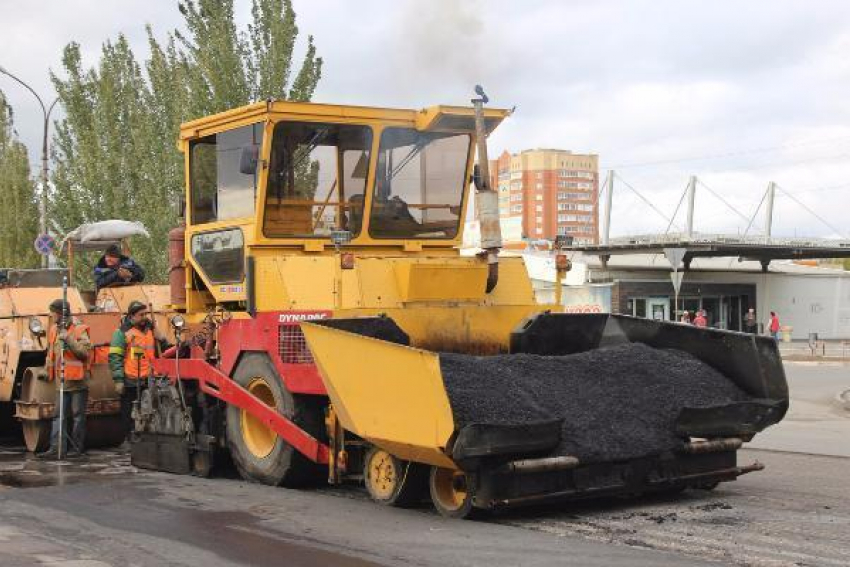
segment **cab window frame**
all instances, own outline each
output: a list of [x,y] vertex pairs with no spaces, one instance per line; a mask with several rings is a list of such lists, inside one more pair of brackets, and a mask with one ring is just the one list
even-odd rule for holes
[[[335,122],[318,120],[290,119],[286,118],[273,123],[268,136],[268,162],[263,190],[259,197],[257,209],[260,230],[257,232],[265,239],[277,241],[330,240],[331,234],[296,232],[287,233],[269,230],[270,218],[269,211],[270,199],[284,199],[285,195],[281,193],[284,181],[279,188],[273,176],[283,173],[276,171],[277,151],[280,151],[277,138],[279,129],[290,127],[318,128],[323,127],[342,129],[360,129],[364,138],[363,148],[340,150],[340,143],[323,146],[334,150],[333,164],[334,180],[330,185],[330,192],[325,191],[329,186],[317,185],[312,200],[304,200],[305,203],[313,203],[313,207],[334,208],[336,220],[342,215],[339,204],[317,205],[322,201],[334,202],[332,197],[336,194],[336,203],[340,202],[339,191],[341,178],[343,193],[346,200],[352,195],[362,195],[360,217],[356,232],[351,230],[352,240],[367,233],[362,229],[367,220],[366,208],[369,197],[372,178],[372,163],[379,131],[375,124],[364,122]],[[365,169],[362,170],[362,188],[357,186],[352,193],[352,181],[361,179],[352,175],[345,176],[346,155],[349,151],[363,153]],[[348,227],[353,220],[350,215],[346,220]],[[298,186],[290,186],[289,190],[298,191]]]
[[[474,150],[474,138],[472,133],[464,131],[425,131],[407,126],[387,126],[381,129],[377,145],[375,158],[376,168],[368,201],[369,218],[367,224],[369,238],[382,241],[424,240],[431,241],[453,241],[459,238],[462,233],[469,199],[468,194],[468,178],[469,166]],[[442,235],[427,236],[423,235],[383,235],[375,232],[376,221],[375,212],[375,204],[377,200],[378,182],[382,174],[379,170],[382,156],[384,137],[387,133],[399,130],[413,132],[424,135],[432,134],[441,135],[447,138],[456,136],[466,138],[466,155],[461,164],[457,190],[457,205],[459,209],[458,216],[453,232]]]
[[[256,215],[263,161],[258,158],[253,174],[249,175],[239,172],[241,152],[248,147],[256,148],[256,155],[260,155],[265,135],[263,121],[257,121],[211,133],[190,141],[188,145],[188,165],[190,180],[189,184],[190,194],[187,204],[189,224],[193,226],[235,221],[235,219],[252,218]],[[240,145],[237,153],[226,162],[221,161],[220,142],[219,137],[234,136],[246,131],[250,134],[250,143]],[[241,203],[238,193],[251,194],[252,206],[250,211],[239,210],[235,213],[222,213],[223,195],[234,194],[234,202]],[[200,174],[204,172],[199,167],[201,147],[211,154],[202,159],[211,159],[213,175],[211,179],[204,179]],[[228,164],[226,176],[222,176],[222,166]],[[234,185],[228,183],[233,180],[242,181]],[[200,200],[208,198],[209,204]],[[251,178],[250,185],[244,182]],[[223,185],[226,179],[228,186]],[[207,186],[201,186],[202,181]]]
[[[245,235],[243,227],[230,225],[192,233],[189,237],[189,252],[192,259],[196,265],[198,270],[209,283],[215,285],[219,285],[240,283],[244,281],[246,272],[245,249]],[[236,279],[220,278],[214,277],[208,268],[208,264],[204,264],[196,255],[195,246],[196,240],[216,234],[225,232],[238,232],[241,243],[239,256],[241,260],[239,275]]]

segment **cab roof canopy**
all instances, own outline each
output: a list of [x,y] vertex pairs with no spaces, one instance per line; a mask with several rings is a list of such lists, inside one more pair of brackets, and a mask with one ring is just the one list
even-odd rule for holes
[[[217,131],[232,123],[248,123],[267,118],[279,120],[326,120],[330,122],[347,122],[351,121],[382,122],[390,126],[402,126],[424,131],[461,131],[466,132],[474,130],[474,111],[472,107],[449,106],[434,106],[418,110],[328,104],[270,100],[236,108],[185,123],[181,126],[180,140],[189,140],[205,136]],[[511,111],[503,109],[485,108],[484,113],[487,132],[492,132]]]

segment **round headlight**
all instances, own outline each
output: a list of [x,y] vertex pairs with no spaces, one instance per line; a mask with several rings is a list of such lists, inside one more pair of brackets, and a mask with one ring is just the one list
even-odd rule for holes
[[173,316],[170,321],[171,325],[174,329],[181,329],[185,327],[185,320],[182,316],[178,314]]
[[29,320],[28,325],[30,332],[35,335],[40,335],[44,334],[44,327],[41,321],[38,317],[31,317]]

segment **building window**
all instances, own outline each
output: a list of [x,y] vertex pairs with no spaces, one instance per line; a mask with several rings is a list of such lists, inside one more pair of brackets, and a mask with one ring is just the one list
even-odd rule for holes
[[538,216],[537,218],[536,216],[536,223],[538,224],[542,224],[543,220],[543,217]]
[[541,205],[536,205],[536,211],[538,212],[542,212],[543,210],[543,206]]
[[590,200],[592,197],[590,193],[561,192],[558,192],[557,196],[559,200]]
[[542,201],[544,196],[539,194],[535,196],[535,199],[538,201]]
[[512,201],[517,202],[521,202],[523,199],[523,195],[520,193],[513,193],[515,194],[511,194],[510,199]]
[[557,203],[557,211],[571,211],[594,212],[594,205],[586,203]]
[[511,206],[511,212],[514,213],[521,213],[523,209],[521,204],[516,204]]
[[581,214],[558,214],[557,216],[558,222],[582,222],[586,223],[592,220],[590,216]]

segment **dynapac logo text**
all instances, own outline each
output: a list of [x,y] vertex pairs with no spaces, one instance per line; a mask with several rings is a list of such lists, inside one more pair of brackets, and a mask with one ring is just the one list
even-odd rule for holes
[[279,323],[290,323],[304,321],[317,320],[324,319],[328,317],[327,313],[283,313],[279,315]]

